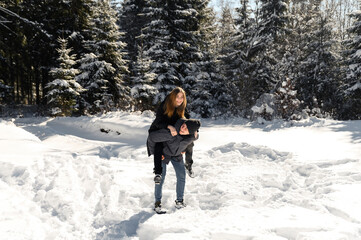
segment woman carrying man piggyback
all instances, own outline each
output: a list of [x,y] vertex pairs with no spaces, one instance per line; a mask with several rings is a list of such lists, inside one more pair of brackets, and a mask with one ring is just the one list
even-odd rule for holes
[[[192,167],[193,161],[192,157],[193,153],[193,141],[198,139],[198,130],[200,126],[200,121],[195,119],[190,119],[190,115],[186,107],[187,103],[185,91],[181,87],[176,87],[171,91],[160,105],[156,113],[156,117],[149,129],[149,135],[147,141],[148,156],[154,155],[155,206],[154,210],[158,213],[161,213],[161,206],[162,188],[166,173],[166,165],[171,162],[175,170],[177,178],[177,183],[176,190],[177,194],[176,207],[180,208],[185,206],[183,199],[185,183],[185,175],[186,169],[189,177],[194,177]],[[184,164],[182,153],[185,153],[186,163]]]

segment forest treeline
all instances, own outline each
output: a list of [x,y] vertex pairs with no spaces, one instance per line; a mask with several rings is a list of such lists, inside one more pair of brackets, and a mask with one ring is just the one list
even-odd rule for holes
[[2,0],[0,4],[0,106],[10,106],[19,104],[34,105],[54,116],[65,116],[102,113],[114,110],[142,111],[155,109],[175,85],[186,90],[189,109],[203,118],[239,116],[253,118],[261,117],[268,120],[275,118],[298,119],[309,116],[330,117],[337,119],[361,119],[361,12],[357,0],[240,0],[237,9],[223,0],[220,4],[220,12],[216,14],[209,4],[209,0],[125,0],[119,3],[111,0]]

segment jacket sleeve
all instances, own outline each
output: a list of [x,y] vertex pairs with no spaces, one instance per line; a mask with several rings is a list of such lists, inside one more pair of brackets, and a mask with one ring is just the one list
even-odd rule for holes
[[159,129],[161,130],[154,131],[150,133],[149,134],[148,139],[153,142],[157,143],[158,142],[166,142],[171,140],[175,137],[173,137],[168,129]]

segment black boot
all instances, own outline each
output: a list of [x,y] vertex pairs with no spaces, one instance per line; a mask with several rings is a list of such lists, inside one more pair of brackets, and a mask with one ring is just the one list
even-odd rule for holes
[[164,214],[167,212],[163,210],[162,211],[161,201],[156,201],[155,204],[154,211],[158,214]]
[[154,179],[155,184],[160,184],[162,179],[162,175],[158,174],[156,174],[154,178]]
[[194,178],[195,177],[194,173],[192,169],[192,164],[185,164],[186,171],[189,176],[189,177]]

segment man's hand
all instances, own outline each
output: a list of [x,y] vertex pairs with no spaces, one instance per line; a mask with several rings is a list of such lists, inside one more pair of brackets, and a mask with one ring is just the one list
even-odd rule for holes
[[176,136],[177,135],[177,131],[176,130],[173,126],[169,125],[168,124],[168,128],[170,131],[172,136]]
[[195,135],[195,138],[197,138],[198,132],[197,134],[197,130],[194,135]]

